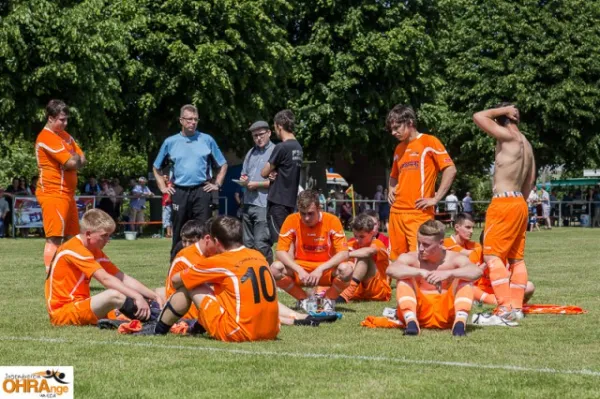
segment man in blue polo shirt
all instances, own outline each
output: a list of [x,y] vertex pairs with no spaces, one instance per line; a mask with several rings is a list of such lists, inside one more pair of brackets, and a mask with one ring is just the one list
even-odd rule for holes
[[[176,255],[181,238],[180,231],[183,225],[189,220],[196,219],[204,222],[210,218],[211,210],[212,192],[220,190],[227,170],[227,163],[215,140],[209,135],[196,130],[198,119],[198,111],[194,105],[183,105],[180,114],[181,132],[167,138],[163,143],[153,166],[153,171],[159,188],[162,193],[168,193],[172,195],[172,219],[173,241],[171,251],[172,258]],[[173,163],[173,173],[174,187],[167,187],[161,169],[163,162],[168,155]],[[211,180],[211,171],[213,166],[218,167],[218,172],[214,180]]]
[[267,221],[267,199],[270,183],[270,179],[261,177],[261,171],[270,158],[275,146],[270,140],[271,131],[267,122],[263,121],[257,121],[251,125],[249,129],[255,145],[247,154],[244,160],[240,180],[242,185],[246,187],[246,191],[244,195],[243,220],[243,235],[244,245],[249,248],[253,248],[261,252],[271,265],[273,261],[273,254],[271,246],[269,229]]

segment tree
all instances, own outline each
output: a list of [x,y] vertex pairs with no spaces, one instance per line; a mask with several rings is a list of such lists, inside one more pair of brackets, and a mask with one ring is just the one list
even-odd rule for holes
[[533,144],[538,165],[564,164],[569,168],[597,165],[600,158],[600,139],[597,133],[600,126],[597,110],[600,106],[600,55],[597,50],[600,46],[600,3],[581,1],[533,1],[514,2],[505,0],[440,1],[441,12],[445,15],[445,27],[437,31],[439,75],[445,77],[436,103],[424,109],[425,119],[433,121],[446,138],[449,149],[458,156],[458,162],[468,170],[481,172],[487,168],[493,159],[493,142],[474,126],[471,120],[472,113],[504,101],[514,102],[521,111],[521,128]]

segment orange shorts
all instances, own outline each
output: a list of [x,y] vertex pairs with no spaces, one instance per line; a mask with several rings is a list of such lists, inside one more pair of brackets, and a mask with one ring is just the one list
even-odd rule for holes
[[[319,286],[326,286],[328,287],[332,285],[332,282],[335,277],[333,275],[337,268],[335,267],[324,271],[318,283]],[[318,262],[299,260],[295,260],[296,263],[303,268],[306,272],[310,273],[313,271],[324,262]],[[302,285],[297,273],[294,273],[293,277],[296,285]]]
[[42,211],[42,215],[43,225],[46,237],[59,237],[74,236],[79,234],[79,218],[75,198],[47,196],[37,196],[37,200],[41,207]]
[[494,294],[493,288],[491,284],[491,280],[489,278],[485,277],[481,277],[481,278],[477,280],[474,284],[474,286],[478,288],[482,291],[488,294]]
[[362,282],[358,287],[352,300],[360,300],[383,301],[390,301],[392,290],[387,280],[386,276],[382,276],[378,270],[376,275],[366,282]]
[[394,262],[401,254],[417,250],[417,233],[420,226],[425,222],[433,219],[433,215],[418,210],[416,211],[392,212],[391,211],[389,221],[390,253],[390,260]]
[[[417,319],[421,328],[444,329],[448,329],[453,326],[455,315],[453,285],[450,289],[442,293],[422,293],[418,287],[416,292],[417,306]],[[398,311],[398,318],[404,322],[404,316]]]
[[279,331],[279,322],[277,319],[277,326],[272,331],[272,336],[268,337],[255,337],[248,333],[236,323],[235,318],[225,311],[216,298],[211,296],[205,296],[201,303],[198,318],[199,323],[204,327],[210,336],[218,340],[226,342],[242,342],[275,339]]
[[64,305],[60,308],[54,311],[49,314],[51,323],[52,325],[56,326],[77,325],[75,326],[93,325],[97,325],[98,318],[91,309],[91,298],[89,298],[81,301],[68,303]]
[[486,214],[485,229],[483,251],[484,255],[493,255],[498,257],[505,262],[509,259],[524,259],[525,239],[528,220],[528,209],[525,200],[521,197],[501,197],[499,198],[493,198]]

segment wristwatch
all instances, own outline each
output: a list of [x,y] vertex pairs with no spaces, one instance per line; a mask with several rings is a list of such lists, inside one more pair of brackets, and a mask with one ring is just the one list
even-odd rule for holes
[[217,182],[215,182],[215,186],[216,184],[218,188],[220,191],[222,187],[222,185]]

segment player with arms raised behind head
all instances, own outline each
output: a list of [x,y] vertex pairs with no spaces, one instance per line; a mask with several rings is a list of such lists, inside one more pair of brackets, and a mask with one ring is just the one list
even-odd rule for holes
[[[504,103],[497,107],[476,113],[473,117],[475,124],[496,140],[494,175],[493,199],[486,213],[486,224],[483,248],[484,258],[489,270],[490,277],[498,305],[492,317],[497,317],[497,324],[505,324],[506,320],[517,320],[523,317],[522,308],[525,291],[527,287],[528,275],[524,260],[525,238],[528,219],[528,206],[522,194],[528,195],[534,186],[536,174],[534,155],[531,145],[518,128],[520,117],[518,109],[512,104]],[[505,266],[507,259],[512,270],[512,279]]]

